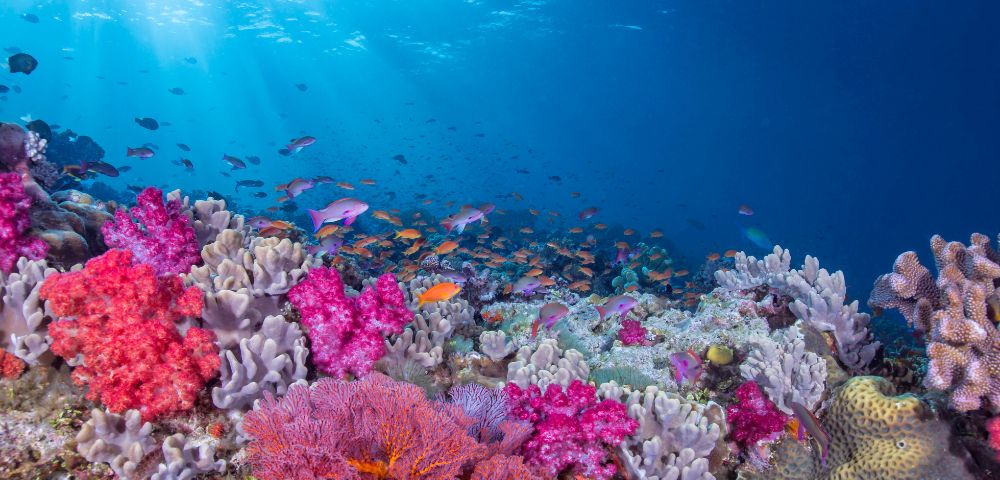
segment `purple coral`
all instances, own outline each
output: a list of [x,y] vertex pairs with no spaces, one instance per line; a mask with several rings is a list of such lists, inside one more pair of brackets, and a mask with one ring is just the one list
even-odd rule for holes
[[0,269],[4,272],[10,272],[21,256],[31,259],[40,259],[45,257],[49,246],[40,239],[26,234],[31,225],[29,211],[31,204],[31,198],[25,194],[20,174],[15,173],[0,174]]
[[181,204],[179,200],[174,200],[164,203],[162,191],[154,187],[148,187],[137,196],[137,205],[129,210],[120,209],[115,212],[115,220],[105,223],[102,229],[105,241],[110,247],[132,250],[135,260],[152,266],[158,275],[186,273],[199,259],[199,250],[194,230],[189,224],[189,218],[181,212]]
[[618,338],[625,346],[631,346],[644,344],[646,340],[647,330],[643,326],[642,328],[640,321],[628,319],[621,322],[621,327],[618,332]]
[[776,439],[783,430],[787,418],[777,409],[774,403],[764,396],[758,384],[752,381],[748,381],[738,387],[735,393],[738,401],[727,408],[726,418],[730,426],[730,434],[732,439],[743,448],[751,447],[762,441],[770,441]]
[[313,361],[322,372],[338,377],[350,372],[359,378],[372,370],[373,364],[385,354],[384,336],[391,334],[399,334],[413,318],[413,314],[405,307],[403,295],[392,274],[386,273],[379,277],[374,288],[367,287],[358,298],[348,298],[344,293],[344,286],[338,272],[332,268],[317,268],[309,271],[307,278],[289,291],[288,296],[293,305],[299,310],[310,340]]
[[504,387],[510,402],[512,416],[534,424],[535,432],[524,444],[522,448],[526,461],[553,478],[566,471],[589,478],[600,480],[612,478],[616,472],[616,467],[608,456],[611,447],[618,445],[638,428],[638,422],[627,415],[626,408],[622,403],[609,399],[597,403],[596,388],[575,380],[564,390],[556,384],[550,384],[543,395],[537,385],[531,385],[525,390],[512,383]]

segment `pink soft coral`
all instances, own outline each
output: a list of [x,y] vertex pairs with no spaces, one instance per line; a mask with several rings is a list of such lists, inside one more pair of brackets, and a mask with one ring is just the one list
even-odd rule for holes
[[512,416],[534,424],[535,432],[522,448],[526,461],[548,475],[554,477],[565,471],[599,480],[608,479],[615,475],[616,468],[608,457],[610,447],[618,445],[625,437],[634,433],[639,422],[627,416],[625,406],[621,403],[610,399],[597,403],[596,388],[575,380],[564,391],[558,384],[550,384],[543,395],[537,385],[531,385],[526,389],[522,389],[515,384],[508,384],[505,388],[510,403]]
[[735,392],[738,402],[728,407],[726,417],[730,427],[730,433],[733,440],[742,447],[751,447],[761,441],[768,441],[776,439],[783,429],[787,419],[762,392],[757,383],[750,381],[741,385]]
[[101,256],[90,259],[83,270],[65,273],[56,273],[46,279],[39,292],[57,316],[64,317],[50,324],[49,333],[53,340],[51,351],[74,364],[73,378],[76,383],[89,385],[87,398],[102,401],[113,413],[137,408],[145,421],[193,408],[198,393],[207,382],[218,373],[220,360],[212,331],[190,327],[182,337],[175,323],[184,317],[201,315],[203,294],[195,287],[185,289],[177,275],[157,276],[150,265],[133,264],[131,251],[111,250]]
[[642,328],[640,321],[628,319],[621,322],[621,327],[618,332],[618,338],[624,345],[631,346],[644,344],[646,340],[647,331],[643,326]]
[[373,366],[385,353],[385,335],[401,333],[406,324],[412,321],[413,315],[405,306],[403,296],[392,274],[386,273],[379,277],[374,288],[367,287],[358,298],[348,298],[344,293],[344,286],[338,272],[332,268],[316,268],[309,271],[307,278],[289,291],[288,296],[292,304],[300,311],[302,322],[307,328],[313,361],[322,372],[339,377],[348,372],[360,377],[371,371]]
[[1000,461],[1000,416],[996,416],[987,421],[986,425],[989,436],[989,445],[997,454],[997,460]]
[[102,229],[105,241],[111,247],[131,250],[138,261],[153,266],[159,276],[168,273],[186,273],[200,258],[198,245],[193,228],[189,224],[189,218],[181,212],[181,202],[176,199],[164,203],[162,191],[154,187],[148,187],[137,196],[137,205],[129,210],[120,209],[115,212],[115,220],[107,222]]
[[415,385],[396,381],[375,372],[358,381],[348,382],[326,378],[318,380],[311,388],[300,385],[292,386],[279,403],[268,394],[244,419],[243,429],[252,439],[247,448],[248,458],[255,476],[264,480],[331,478],[345,479],[374,478],[441,480],[457,478],[466,468],[485,456],[487,449],[466,433],[466,428],[475,421],[449,405],[427,400],[423,391]]
[[0,175],[0,271],[10,272],[21,256],[31,259],[40,259],[45,257],[49,246],[40,239],[26,235],[31,225],[29,211],[31,204],[31,198],[25,194],[21,178],[17,173],[5,173]]

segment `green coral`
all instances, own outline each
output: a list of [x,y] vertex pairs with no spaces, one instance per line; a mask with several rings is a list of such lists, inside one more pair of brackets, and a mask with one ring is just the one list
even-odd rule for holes
[[637,369],[626,366],[619,366],[615,367],[607,367],[591,371],[590,378],[595,384],[599,385],[613,381],[621,385],[627,385],[631,386],[633,390],[643,390],[647,387],[656,384],[656,381],[643,373]]

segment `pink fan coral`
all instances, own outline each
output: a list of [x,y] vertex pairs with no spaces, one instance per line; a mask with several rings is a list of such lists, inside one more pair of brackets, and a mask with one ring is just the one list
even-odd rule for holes
[[168,273],[186,273],[200,258],[198,245],[193,228],[189,224],[189,218],[181,212],[181,202],[176,199],[164,203],[162,191],[154,187],[148,187],[137,196],[137,205],[127,211],[123,209],[116,211],[114,222],[107,222],[102,229],[105,241],[111,247],[131,250],[138,261],[153,266],[159,276]]
[[32,259],[39,259],[45,257],[49,246],[40,239],[26,235],[31,223],[29,215],[29,209],[31,205],[31,199],[25,194],[20,175],[13,173],[0,174],[0,271],[9,272],[22,256]]
[[307,327],[313,361],[322,372],[339,377],[348,372],[360,377],[371,371],[373,364],[385,354],[385,335],[401,333],[405,325],[412,321],[413,315],[405,306],[403,296],[392,274],[387,273],[379,277],[374,288],[367,287],[358,298],[348,298],[344,293],[344,285],[337,271],[332,268],[317,268],[309,271],[307,278],[289,291],[288,296],[293,305],[300,311],[303,324]]
[[511,416],[534,424],[535,432],[521,448],[528,463],[553,478],[566,471],[599,480],[612,478],[617,469],[608,457],[609,448],[617,445],[638,428],[638,422],[627,416],[625,405],[611,399],[597,402],[596,388],[575,379],[565,390],[551,383],[543,394],[537,385],[531,385],[525,390],[512,383],[505,387],[511,407]]
[[734,441],[742,447],[750,447],[761,441],[775,440],[782,431],[786,422],[786,418],[769,399],[764,396],[758,384],[752,381],[748,381],[741,385],[735,392],[738,402],[728,407],[726,418],[730,425],[730,433]]

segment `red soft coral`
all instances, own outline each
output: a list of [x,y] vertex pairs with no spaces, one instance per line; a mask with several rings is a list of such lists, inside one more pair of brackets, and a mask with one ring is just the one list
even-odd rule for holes
[[29,236],[27,232],[31,225],[29,211],[32,199],[25,193],[20,174],[15,173],[2,173],[0,177],[0,272],[10,272],[22,256],[31,259],[40,259],[46,256],[49,246],[41,239]]
[[994,417],[987,421],[986,425],[989,436],[989,445],[997,454],[997,460],[1000,461],[1000,416]]
[[543,395],[537,385],[531,385],[526,389],[522,389],[515,384],[508,384],[505,389],[511,406],[511,416],[533,423],[536,431],[522,447],[526,461],[546,474],[554,477],[565,471],[599,480],[611,478],[617,470],[608,457],[609,448],[620,444],[626,436],[633,434],[638,427],[638,421],[628,417],[623,403],[608,399],[597,403],[596,388],[575,380],[564,391],[558,384],[550,384]]
[[212,331],[189,327],[183,337],[174,323],[186,316],[199,316],[203,305],[201,292],[195,287],[185,289],[180,279],[173,275],[157,276],[150,265],[133,264],[132,252],[123,250],[110,250],[103,255],[90,260],[82,271],[52,274],[43,284],[40,294],[60,319],[49,325],[49,333],[53,340],[51,351],[77,366],[73,372],[74,382],[89,385],[87,398],[102,401],[113,413],[138,408],[144,421],[190,409],[206,382],[217,374],[220,362]]
[[176,198],[164,204],[162,191],[154,187],[148,187],[137,196],[137,205],[129,210],[120,209],[115,212],[115,220],[107,222],[102,228],[105,242],[111,247],[131,250],[137,261],[153,266],[158,275],[169,273],[186,273],[200,258],[199,249],[193,228],[189,224],[189,218],[181,212],[181,203]]
[[428,401],[419,387],[375,373],[353,383],[323,377],[310,388],[300,385],[292,386],[280,402],[274,401],[269,394],[244,418],[243,429],[252,439],[247,448],[248,458],[256,477],[263,479],[362,478],[421,479],[455,479],[468,466],[483,457],[487,450],[465,432],[474,420],[464,417],[460,410],[441,403]]
[[642,328],[640,321],[628,319],[621,322],[621,327],[618,332],[618,338],[625,346],[643,345],[646,341],[647,331],[643,326]]
[[13,380],[19,377],[24,370],[26,364],[20,359],[14,355],[4,350],[0,349],[0,378],[9,379]]
[[338,377],[350,373],[360,377],[371,371],[373,364],[385,354],[385,335],[401,333],[406,324],[412,321],[414,315],[405,306],[402,292],[392,274],[387,273],[379,277],[374,288],[368,286],[357,298],[348,298],[344,293],[344,286],[338,272],[332,268],[315,268],[309,271],[307,278],[289,291],[288,296],[292,304],[300,311],[302,322],[310,339],[312,360],[323,373]]
[[782,432],[787,419],[763,393],[755,382],[749,381],[741,385],[735,392],[738,402],[728,407],[726,417],[730,427],[730,434],[733,440],[742,447],[750,447],[761,441],[767,441],[774,440]]

